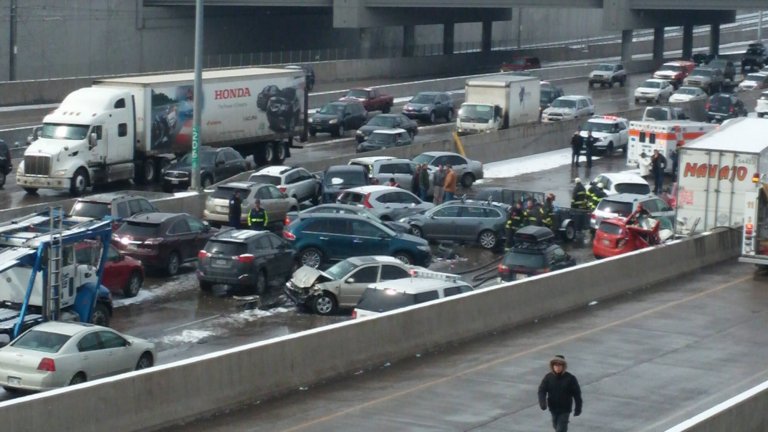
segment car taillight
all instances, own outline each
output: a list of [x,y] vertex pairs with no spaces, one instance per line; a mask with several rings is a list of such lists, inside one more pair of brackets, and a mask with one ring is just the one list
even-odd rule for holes
[[705,106],[705,110],[708,111],[710,110],[711,105],[710,103],[706,103]]
[[596,220],[597,218],[596,214],[594,213],[592,213],[590,217],[592,220]]
[[356,319],[357,317],[357,313],[356,309],[353,309],[352,314],[351,312],[351,317],[352,319]]
[[750,236],[754,235],[753,234],[753,224],[751,223],[746,223],[744,229],[745,235]]
[[283,223],[284,225],[285,226],[289,225],[291,221],[289,217],[287,215],[284,219]]
[[296,236],[292,233],[290,231],[284,230],[282,234],[283,234],[283,236],[286,240],[290,240],[292,241],[296,239]]
[[255,256],[251,254],[244,254],[237,256],[237,258],[240,263],[244,263],[248,264],[253,262],[255,258]]
[[372,208],[372,206],[369,201],[370,197],[370,193],[369,193],[365,195],[365,196],[362,203],[365,208]]
[[47,358],[42,358],[36,370],[51,372],[55,372],[56,370],[55,361],[51,358],[49,358],[45,357]]
[[144,243],[148,245],[157,245],[163,242],[164,239],[162,238],[151,238],[144,241]]
[[509,274],[510,272],[510,268],[502,263],[501,262],[498,266],[498,272],[501,274]]
[[536,274],[542,274],[550,272],[550,270],[551,269],[547,268],[536,269]]
[[282,193],[286,193],[287,188],[284,186],[279,186],[278,188]]
[[198,259],[201,260],[210,257],[210,253],[204,250],[200,250],[198,253]]

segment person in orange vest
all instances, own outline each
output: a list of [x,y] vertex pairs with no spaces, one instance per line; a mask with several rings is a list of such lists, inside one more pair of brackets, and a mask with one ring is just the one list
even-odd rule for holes
[[452,164],[446,164],[446,172],[444,184],[444,197],[443,201],[446,202],[454,199],[456,191],[457,185],[457,181],[456,174],[452,168]]

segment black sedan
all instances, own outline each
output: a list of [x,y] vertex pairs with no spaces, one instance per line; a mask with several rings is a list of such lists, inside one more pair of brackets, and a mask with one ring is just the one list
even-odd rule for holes
[[412,139],[418,132],[418,127],[417,122],[402,114],[378,114],[369,120],[366,124],[359,128],[356,134],[356,139],[360,144],[367,139],[367,138],[374,130],[398,128],[406,130]]
[[314,136],[319,132],[327,132],[336,137],[343,136],[346,130],[351,129],[356,129],[363,125],[367,119],[367,112],[364,107],[359,101],[353,100],[346,100],[329,103],[312,115],[309,121],[309,135]]
[[383,129],[374,131],[368,136],[366,140],[358,145],[356,151],[362,152],[379,150],[413,144],[410,135],[403,129],[397,128],[395,129]]
[[[203,188],[207,188],[216,183],[250,169],[249,164],[238,152],[229,147],[215,148],[204,146],[199,149],[200,184]],[[186,189],[190,186],[192,166],[192,154],[188,153],[165,169],[163,173],[162,189],[166,192],[171,192],[175,189]]]

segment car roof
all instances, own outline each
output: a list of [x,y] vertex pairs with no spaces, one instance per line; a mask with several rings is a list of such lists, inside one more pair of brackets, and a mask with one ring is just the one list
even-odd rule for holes
[[281,175],[282,174],[298,167],[293,166],[279,165],[275,165],[271,166],[266,166],[260,169],[253,174],[256,174]]
[[360,186],[347,189],[341,194],[348,192],[359,193],[369,193],[387,191],[405,191],[398,187],[382,185],[367,185],[365,186]]
[[649,78],[644,81],[645,82],[661,82],[668,83],[669,81],[662,79],[653,78]]
[[96,328],[100,326],[88,323],[64,321],[47,321],[33,327],[32,330],[37,331],[43,331],[62,334],[72,336],[85,331]]
[[323,214],[321,213],[315,213],[314,211],[319,209],[326,208],[331,208],[352,210],[356,213],[362,210],[367,210],[360,206],[348,204],[344,204],[336,202],[321,204],[314,206],[308,208],[299,212],[299,213],[304,215],[315,214]]
[[336,213],[306,213],[300,212],[297,220],[316,219],[322,219],[331,218],[335,219],[344,218],[355,220],[368,221],[375,222],[368,218],[354,214]]
[[371,165],[378,161],[393,160],[398,158],[391,156],[367,156],[365,157],[360,157],[351,159],[348,161],[348,165],[354,165],[358,164],[367,165]]
[[371,133],[390,135],[399,134],[403,133],[407,133],[404,129],[400,128],[384,128],[386,129],[381,129],[375,130]]
[[462,199],[458,199],[445,202],[433,208],[434,209],[441,208],[445,206],[454,205],[458,205],[478,207],[493,207],[498,209],[505,210],[510,207],[508,204],[485,200]]
[[437,279],[425,277],[410,277],[408,278],[394,279],[369,285],[369,289],[384,290],[388,289],[403,293],[412,294],[422,293],[422,292],[459,285],[472,287],[468,283],[458,280],[451,280]]
[[695,64],[694,62],[686,60],[675,60],[673,61],[669,61],[662,64],[665,65],[674,65],[679,66]]
[[635,202],[642,201],[646,200],[650,198],[658,198],[652,194],[640,194],[626,193],[622,193],[602,198],[605,200],[616,202]]
[[247,189],[251,189],[255,187],[256,185],[260,185],[262,184],[258,183],[243,181],[239,181],[237,182],[230,182],[217,186],[217,188],[230,188]]
[[588,96],[576,95],[565,95],[560,97],[557,99],[570,100],[589,99],[589,97]]
[[554,240],[554,233],[548,228],[534,225],[530,225],[519,229],[514,235],[514,240],[522,242],[531,243],[550,242]]
[[382,165],[390,163],[407,163],[411,164],[415,163],[412,160],[403,158],[391,158],[387,157],[387,159],[378,159],[373,162],[373,165]]
[[374,89],[371,87],[353,87],[348,90],[361,90],[370,91]]
[[[420,154],[422,155],[426,155],[435,157],[439,156],[450,155],[454,155],[461,156],[459,153],[443,151],[427,151],[429,152],[424,152]],[[467,159],[469,158],[464,158]]]
[[144,213],[136,214],[127,218],[127,221],[141,222],[146,223],[158,224],[162,223],[167,220],[173,218],[183,215],[188,215],[184,213],[154,212]]
[[360,256],[350,257],[345,260],[349,262],[358,265],[377,263],[402,264],[404,264],[399,260],[390,256],[380,255],[371,255],[367,256]]
[[225,229],[227,230],[220,231],[213,236],[210,240],[222,240],[234,242],[244,243],[253,238],[266,236],[271,233],[268,231],[258,231],[242,229]]
[[434,95],[447,94],[447,92],[433,91],[424,91],[422,92],[418,92],[417,95]]
[[336,101],[330,102],[326,105],[347,105],[356,104],[360,105],[362,104],[359,100],[351,98],[343,98],[341,99]]
[[625,118],[613,116],[607,116],[597,115],[588,119],[588,123],[603,123],[610,124],[628,120]]
[[622,172],[616,172],[610,173],[601,173],[600,175],[607,177],[615,182],[630,183],[647,184],[647,181],[643,177],[636,173]]
[[354,171],[356,172],[362,170],[367,174],[365,167],[358,165],[353,165],[348,164],[344,165],[333,165],[326,168],[325,172],[344,171]]
[[106,192],[108,193],[103,193],[91,195],[85,197],[81,197],[76,200],[79,202],[93,202],[110,203],[116,199],[125,198],[141,198],[146,199],[145,197],[138,195],[130,194],[126,194],[118,192]]

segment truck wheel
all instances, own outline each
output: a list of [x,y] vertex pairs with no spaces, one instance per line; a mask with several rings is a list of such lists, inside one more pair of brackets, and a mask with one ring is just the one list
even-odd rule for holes
[[33,188],[25,187],[23,188],[27,194],[36,195],[37,195],[38,188]]
[[94,308],[91,319],[91,323],[97,325],[101,326],[108,327],[110,322],[109,313],[107,306],[102,303],[97,302]]
[[566,227],[564,232],[564,236],[565,240],[569,242],[573,241],[576,235],[576,231],[572,223],[569,223]]
[[285,145],[283,142],[277,142],[273,144],[273,153],[272,164],[276,165],[280,165],[284,162],[286,158],[286,154]]
[[76,171],[71,180],[70,191],[70,195],[77,197],[83,195],[86,191],[89,183],[87,174],[83,168],[81,168]]
[[155,164],[153,160],[145,160],[143,164],[143,168],[142,172],[143,178],[141,179],[144,184],[150,184],[155,181],[156,175],[156,169]]
[[265,166],[271,160],[273,151],[271,145],[266,144],[254,150],[253,157],[254,161],[257,167]]

